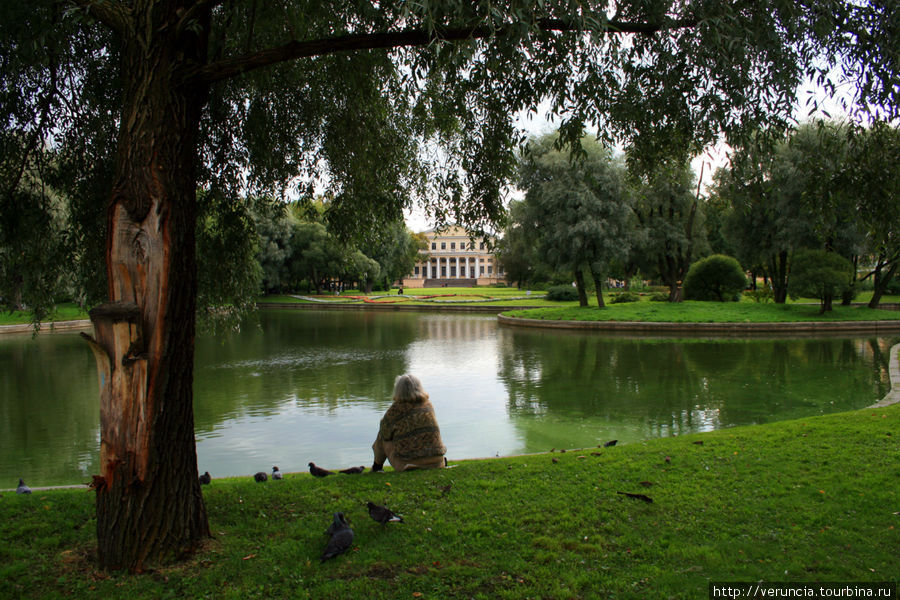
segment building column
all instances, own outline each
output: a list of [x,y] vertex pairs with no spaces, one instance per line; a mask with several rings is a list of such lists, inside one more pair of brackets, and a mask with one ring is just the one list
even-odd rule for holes
[[480,277],[480,257],[476,256],[475,259],[475,277],[476,279]]
[[460,278],[460,269],[459,256],[455,256],[455,265],[456,269],[455,270],[456,274],[455,278]]

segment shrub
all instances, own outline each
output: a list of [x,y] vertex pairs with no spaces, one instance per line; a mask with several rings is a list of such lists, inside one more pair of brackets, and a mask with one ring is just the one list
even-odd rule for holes
[[683,287],[686,300],[714,301],[725,302],[739,299],[741,291],[746,287],[747,279],[738,261],[731,257],[715,253],[692,264],[684,280]]
[[637,293],[631,292],[622,292],[610,294],[610,303],[614,304],[636,302],[640,301],[640,297]]
[[669,302],[669,294],[666,292],[654,292],[649,298],[650,301],[655,302]]
[[886,293],[889,295],[900,295],[900,280],[896,277],[890,281],[886,287]]
[[549,288],[546,297],[547,300],[556,301],[567,301],[578,300],[578,293],[574,286],[568,285],[557,285]]
[[796,298],[800,296],[816,298],[821,301],[821,313],[830,310],[831,299],[839,297],[850,287],[853,274],[853,266],[847,259],[835,253],[822,250],[801,250],[796,253],[791,261],[791,266],[788,290],[792,298]]
[[756,289],[745,291],[744,294],[758,303],[762,303],[769,302],[774,300],[774,293],[770,285],[767,281],[764,285]]

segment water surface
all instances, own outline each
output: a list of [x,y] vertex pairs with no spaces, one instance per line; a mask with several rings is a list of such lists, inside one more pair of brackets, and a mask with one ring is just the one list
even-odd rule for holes
[[[238,334],[199,337],[195,365],[195,420],[199,467],[217,476],[249,474],[278,464],[284,472],[304,470],[310,460],[331,468],[371,464],[371,446],[381,414],[389,407],[394,376],[408,371],[420,377],[433,400],[450,459],[545,451],[552,448],[593,446],[613,438],[624,442],[855,409],[877,402],[890,388],[886,361],[893,338],[749,339],[668,339],[499,327],[493,315],[267,310]],[[82,482],[98,471],[99,406],[95,365],[86,343],[73,333],[0,336],[0,487],[12,487],[20,475],[34,486]]]

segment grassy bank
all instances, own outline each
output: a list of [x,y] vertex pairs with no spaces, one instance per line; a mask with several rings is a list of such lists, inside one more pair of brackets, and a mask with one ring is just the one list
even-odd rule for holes
[[761,323],[827,321],[869,321],[900,320],[900,311],[881,309],[872,309],[862,306],[835,306],[833,311],[820,315],[818,305],[808,304],[768,304],[748,302],[726,303],[687,301],[679,303],[655,302],[640,302],[609,305],[605,308],[569,306],[537,308],[529,310],[510,311],[504,314],[515,317],[548,320],[669,322],[680,323]]
[[[291,474],[283,481],[257,484],[248,478],[215,481],[204,489],[215,539],[186,563],[140,576],[106,575],[95,570],[91,558],[94,530],[92,495],[81,490],[53,490],[22,496],[6,492],[0,498],[0,590],[20,598],[556,598],[706,598],[708,581],[882,581],[896,579],[900,570],[900,406],[895,406],[611,447],[512,458],[461,462],[448,470],[313,478],[306,474]],[[357,536],[350,552],[322,564],[318,561],[327,539],[324,532],[336,510],[346,513]],[[370,499],[404,513],[407,522],[382,527],[369,519],[363,506]],[[647,495],[652,503],[626,497],[619,491]]]
[[[89,318],[88,313],[75,303],[60,303],[45,321],[59,321],[80,320]],[[0,311],[0,325],[10,325],[29,324],[33,322],[33,314],[29,311],[20,311],[4,312]]]

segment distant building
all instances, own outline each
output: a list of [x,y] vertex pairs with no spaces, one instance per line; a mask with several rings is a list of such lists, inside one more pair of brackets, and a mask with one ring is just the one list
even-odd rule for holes
[[451,226],[442,230],[430,230],[423,232],[429,244],[427,249],[421,252],[423,259],[415,265],[413,273],[403,280],[403,284],[409,288],[430,287],[456,287],[478,285],[488,285],[505,281],[505,274],[498,264],[495,254],[491,251],[485,238],[476,238],[472,241],[467,230],[458,226]]

